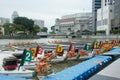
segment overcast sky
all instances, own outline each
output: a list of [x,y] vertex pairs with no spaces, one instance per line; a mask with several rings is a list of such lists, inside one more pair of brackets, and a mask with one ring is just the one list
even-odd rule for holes
[[92,0],[0,0],[0,17],[11,18],[11,16],[13,12],[13,11],[17,11],[19,15],[19,16],[23,16],[27,17],[31,19],[41,19],[45,21],[45,27],[46,27],[50,28],[53,24],[54,25],[56,17],[57,18],[61,18],[61,16],[71,14],[83,12],[91,12],[92,10]]

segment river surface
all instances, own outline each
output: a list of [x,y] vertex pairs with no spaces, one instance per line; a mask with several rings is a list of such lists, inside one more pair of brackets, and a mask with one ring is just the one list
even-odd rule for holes
[[0,39],[0,45],[7,45],[10,41],[10,43],[19,42],[28,42],[35,43],[33,42],[42,43],[54,42],[54,40],[65,40],[63,41],[67,40],[65,41],[69,40],[66,38],[62,39],[52,38],[42,38],[38,39]]

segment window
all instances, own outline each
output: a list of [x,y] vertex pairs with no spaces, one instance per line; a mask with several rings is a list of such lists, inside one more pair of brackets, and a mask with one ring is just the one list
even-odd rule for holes
[[110,11],[111,12],[112,12],[111,8]]
[[106,7],[106,2],[108,1],[105,0],[105,5]]
[[107,19],[104,19],[103,21],[103,25],[107,25]]
[[101,26],[101,21],[97,21],[97,26]]

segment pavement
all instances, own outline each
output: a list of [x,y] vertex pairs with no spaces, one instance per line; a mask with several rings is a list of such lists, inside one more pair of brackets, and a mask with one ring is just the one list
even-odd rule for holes
[[120,58],[118,59],[112,63],[102,70],[87,80],[120,80],[120,68],[119,70],[120,66]]

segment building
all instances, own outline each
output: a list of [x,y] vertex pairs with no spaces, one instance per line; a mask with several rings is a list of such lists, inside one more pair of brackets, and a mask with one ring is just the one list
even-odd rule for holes
[[101,8],[101,0],[92,0],[92,15],[93,19],[92,17],[93,21],[92,23],[93,29],[95,32],[97,28],[96,22],[97,24],[97,9]]
[[2,25],[0,25],[0,34],[4,35],[4,27],[3,29]]
[[120,29],[120,0],[114,0],[114,18],[111,22],[111,31],[115,30]]
[[120,0],[114,0],[114,17],[115,19],[119,19],[120,17]]
[[0,24],[4,25],[2,24],[6,23],[9,23],[10,22],[9,18],[6,18],[0,17]]
[[111,20],[114,19],[114,2],[113,4],[114,0],[102,0],[101,3],[101,8],[97,10],[97,31],[103,30],[106,31],[106,35],[110,35],[111,27]]
[[36,19],[34,20],[34,24],[35,24],[41,27],[42,29],[44,26],[44,20],[40,20]]
[[61,19],[57,18],[55,22],[55,30],[54,28],[55,31],[54,32],[58,34],[59,33],[66,34],[70,35],[68,34],[73,33],[82,32],[84,30],[90,30],[91,28],[92,22],[91,24],[92,20],[92,13],[88,13],[90,12],[86,13],[88,12],[84,13],[79,13],[68,15],[62,16]]
[[14,18],[19,17],[18,13],[16,12],[18,11],[14,11],[11,17],[12,21],[11,19],[12,23],[14,20]]

